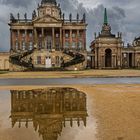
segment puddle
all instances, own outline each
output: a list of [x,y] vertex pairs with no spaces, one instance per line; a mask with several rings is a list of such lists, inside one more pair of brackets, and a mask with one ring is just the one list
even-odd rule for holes
[[[31,88],[23,87],[17,87],[14,89],[23,89],[21,90],[0,90],[0,140],[139,140],[140,138],[140,102],[139,104],[140,96],[140,89],[138,85],[132,85],[128,87],[125,85],[112,85],[80,86],[63,86],[65,85],[57,87],[56,86],[46,87],[29,87]],[[34,89],[32,90],[24,90],[26,89]]]
[[62,88],[49,88],[30,90],[18,90],[4,91],[0,91],[0,140],[32,140],[30,139],[39,140],[79,140],[77,139],[83,140],[88,139],[93,140],[94,135],[93,130],[94,132],[94,123],[93,118],[90,114],[90,110],[88,110],[87,103],[87,97],[86,93],[77,90],[73,88]]

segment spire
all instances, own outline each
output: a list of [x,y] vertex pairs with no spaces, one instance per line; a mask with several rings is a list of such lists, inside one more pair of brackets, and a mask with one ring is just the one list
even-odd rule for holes
[[108,25],[108,20],[107,13],[107,9],[105,7],[104,18],[104,24],[107,25]]

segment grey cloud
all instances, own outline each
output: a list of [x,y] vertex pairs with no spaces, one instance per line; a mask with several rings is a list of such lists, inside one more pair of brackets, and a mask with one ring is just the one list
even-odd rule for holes
[[1,4],[8,5],[13,5],[15,7],[28,7],[28,5],[30,5],[32,1],[30,0],[1,0]]
[[[139,1],[137,0],[132,1],[128,0],[120,1],[112,0],[114,1],[108,0],[99,0],[99,2],[103,4],[101,4],[94,8],[92,8],[92,0],[91,3],[91,8],[89,9],[85,8],[83,3],[79,3],[79,0],[56,0],[61,4],[62,12],[66,13],[67,18],[69,14],[69,13],[73,13],[73,18],[75,18],[77,13],[80,13],[80,17],[82,18],[82,14],[86,13],[88,26],[87,35],[87,49],[92,39],[93,41],[94,32],[98,32],[101,31],[102,23],[103,25],[103,20],[104,8],[107,7],[108,11],[109,22],[112,28],[112,33],[116,33],[119,31],[123,32],[125,42],[126,41],[127,41],[131,42],[135,36],[139,34],[139,31],[135,28],[138,28],[140,21],[138,17],[139,15],[139,8],[135,9],[134,8],[130,8],[130,4],[127,2],[131,2],[131,6],[132,5],[135,7],[139,5],[135,3]],[[0,0],[0,46],[0,50],[9,50],[10,46],[9,28],[7,24],[9,21],[9,13],[13,12],[15,16],[18,12],[23,16],[26,11],[28,13],[28,17],[31,17],[31,14],[33,10],[37,8],[37,4],[42,0]],[[125,6],[124,9],[123,10],[123,6]],[[129,6],[126,9],[125,7]]]

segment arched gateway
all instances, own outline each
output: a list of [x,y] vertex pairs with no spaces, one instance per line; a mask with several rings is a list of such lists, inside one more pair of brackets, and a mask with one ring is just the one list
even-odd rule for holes
[[112,50],[110,49],[106,49],[105,52],[105,67],[112,67]]

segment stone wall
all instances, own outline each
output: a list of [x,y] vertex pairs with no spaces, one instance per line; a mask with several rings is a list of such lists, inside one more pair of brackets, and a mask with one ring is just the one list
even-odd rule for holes
[[9,70],[9,53],[7,52],[0,52],[0,70]]

